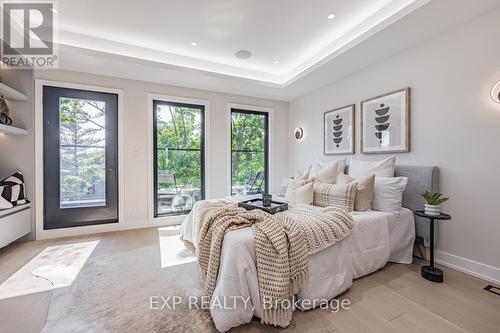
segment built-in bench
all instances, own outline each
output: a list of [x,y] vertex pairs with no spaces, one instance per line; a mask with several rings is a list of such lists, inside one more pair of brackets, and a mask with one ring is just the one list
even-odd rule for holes
[[16,206],[12,208],[4,210],[0,210],[0,248],[5,246],[26,235],[30,233],[32,228],[31,215],[31,203],[22,205]]

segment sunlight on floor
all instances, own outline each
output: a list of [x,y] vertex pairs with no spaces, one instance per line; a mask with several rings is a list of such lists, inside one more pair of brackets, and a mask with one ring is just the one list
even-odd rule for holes
[[0,299],[4,299],[69,286],[75,279],[83,266],[99,242],[98,241],[85,242],[52,246],[46,248],[0,285]]
[[196,257],[192,251],[186,247],[183,241],[179,237],[179,227],[174,226],[172,227],[164,227],[158,228],[160,249],[161,257],[161,262],[162,268],[167,267],[188,263],[196,261]]

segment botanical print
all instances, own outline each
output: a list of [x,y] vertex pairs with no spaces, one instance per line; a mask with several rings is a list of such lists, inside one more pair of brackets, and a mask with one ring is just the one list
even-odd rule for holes
[[350,105],[342,108],[327,112],[324,115],[324,155],[347,154],[354,154],[354,105]]
[[367,153],[392,152],[407,152],[409,148],[408,135],[409,113],[409,88],[362,102],[362,152]]

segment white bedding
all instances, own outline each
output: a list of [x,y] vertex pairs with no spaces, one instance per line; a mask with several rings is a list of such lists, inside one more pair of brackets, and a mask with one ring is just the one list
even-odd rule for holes
[[[340,294],[352,285],[353,280],[380,269],[389,261],[399,263],[411,263],[415,233],[414,217],[412,212],[404,207],[399,214],[387,213],[375,211],[361,212],[353,212],[354,225],[351,235],[347,238],[322,251],[311,256],[309,266],[309,286],[299,291],[297,298],[311,300],[330,299]],[[217,306],[211,307],[211,314],[217,329],[222,332],[234,327],[250,322],[253,316],[260,317],[260,301],[255,260],[255,253],[252,229],[250,227],[230,232],[224,237],[217,284],[214,294],[214,299],[222,300],[227,299],[237,299],[237,304],[229,309],[223,309]],[[181,227],[181,237],[196,246],[197,242],[196,228],[194,225],[196,206],[185,220]],[[244,300],[249,297],[251,304],[245,304]]]

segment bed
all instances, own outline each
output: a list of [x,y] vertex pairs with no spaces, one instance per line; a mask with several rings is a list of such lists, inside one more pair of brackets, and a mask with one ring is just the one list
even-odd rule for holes
[[[309,283],[307,287],[300,290],[297,296],[298,300],[309,300],[300,304],[314,304],[323,299],[330,299],[340,294],[352,285],[354,279],[364,276],[381,268],[388,262],[407,264],[412,262],[413,247],[416,236],[425,239],[426,235],[416,235],[415,221],[412,209],[419,208],[419,194],[426,190],[436,189],[437,177],[437,169],[430,167],[407,167],[397,166],[396,173],[410,178],[403,199],[403,207],[398,214],[375,211],[352,212],[354,224],[351,236],[311,256],[309,264]],[[223,241],[221,258],[217,283],[213,296],[220,300],[231,298],[237,300],[231,308],[211,307],[211,315],[217,329],[222,332],[251,321],[253,316],[260,317],[260,302],[253,234],[251,228],[244,228],[227,233]],[[181,226],[181,238],[196,246],[197,242],[196,228],[194,224],[197,212],[197,204]],[[250,302],[243,302],[249,298]]]

